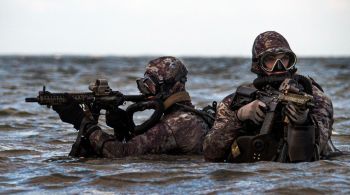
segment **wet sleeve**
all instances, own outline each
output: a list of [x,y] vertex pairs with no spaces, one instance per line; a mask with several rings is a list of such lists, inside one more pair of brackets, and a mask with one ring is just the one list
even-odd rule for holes
[[311,114],[310,115],[315,125],[316,129],[316,133],[320,134],[319,135],[319,142],[320,150],[321,152],[327,147],[325,147],[332,134],[332,128],[334,120],[333,117],[333,107],[332,102],[329,97],[324,94],[320,89],[315,86],[313,86],[313,92],[315,104],[315,107],[311,110]]
[[145,133],[141,135],[137,136],[130,140],[126,143],[123,143],[112,138],[114,137],[102,131],[101,129],[97,130],[90,135],[89,139],[92,146],[101,156],[111,158],[130,156],[135,155],[150,154],[154,154],[165,153],[170,150],[176,146],[175,140],[167,126],[162,123],[159,123]]
[[230,151],[230,148],[235,138],[237,138],[239,130],[242,128],[242,123],[238,119],[236,115],[235,111],[231,110],[230,106],[232,102],[233,96],[234,95],[230,95],[223,100],[218,106],[215,122],[212,128],[209,132],[205,138],[204,142],[203,147],[204,156],[206,161],[223,162],[227,157]]

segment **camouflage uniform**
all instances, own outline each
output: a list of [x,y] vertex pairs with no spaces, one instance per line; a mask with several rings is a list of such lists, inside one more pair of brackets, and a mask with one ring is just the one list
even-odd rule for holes
[[[172,111],[164,115],[160,122],[145,133],[133,138],[126,143],[120,142],[114,139],[114,137],[104,132],[97,126],[98,130],[94,131],[89,138],[91,144],[97,153],[104,157],[120,157],[133,155],[152,154],[198,154],[202,153],[202,144],[208,128],[206,123],[198,116],[189,112],[183,111],[179,108],[174,107]],[[100,147],[102,143],[104,147]]]
[[[181,106],[173,105],[166,109],[163,116],[160,121],[145,133],[134,137],[125,143],[119,141],[113,136],[103,132],[99,126],[86,118],[82,123],[83,130],[88,132],[93,131],[89,136],[90,143],[93,149],[99,156],[108,157],[120,157],[133,155],[152,154],[198,154],[202,153],[202,146],[204,138],[209,128],[206,122],[201,117],[194,113],[184,110]],[[172,57],[161,57],[150,62],[146,69],[145,75],[156,77],[160,81],[166,81],[173,80],[179,72],[188,72],[180,60]],[[170,82],[169,86],[164,86],[163,96],[165,101],[167,97],[177,93],[185,91],[185,79],[184,82]],[[190,101],[183,101],[178,103],[193,107]]]
[[[235,94],[233,93],[223,99],[221,103],[218,105],[216,119],[214,124],[205,139],[203,149],[204,147],[204,155],[206,160],[209,161],[221,162],[226,161],[231,151],[231,146],[238,136],[245,135],[245,124],[238,119],[237,114],[238,109],[234,111],[231,106],[234,102],[234,98]],[[321,87],[316,82],[312,80],[312,89],[316,106],[310,110],[309,115],[316,130],[316,143],[318,143],[321,155],[326,155],[330,149],[327,143],[330,138],[332,133],[333,117],[333,109],[331,100],[323,92]],[[255,40],[252,53],[253,53],[252,66],[251,71],[261,76],[265,74],[259,65],[259,57],[264,51],[275,52],[292,52],[285,38],[278,33],[271,31],[260,34]],[[295,74],[296,69],[290,71],[291,74]],[[256,129],[255,133],[257,133],[261,126]],[[253,83],[247,86],[253,87]]]

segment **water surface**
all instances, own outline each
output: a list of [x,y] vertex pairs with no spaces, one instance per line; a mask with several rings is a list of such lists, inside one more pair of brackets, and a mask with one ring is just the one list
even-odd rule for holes
[[[152,57],[83,57],[59,56],[35,57],[1,56],[0,64],[0,194],[19,193],[52,193],[59,194],[90,193],[99,194],[132,193],[142,194],[159,193],[203,194],[212,193],[235,193],[300,194],[350,194],[350,157],[346,155],[330,160],[326,160],[310,163],[286,164],[267,162],[245,164],[205,163],[201,156],[184,156],[150,155],[117,159],[79,159],[67,157],[77,132],[68,124],[62,123],[55,112],[41,105],[24,103],[24,97],[35,97],[44,84],[51,92],[74,91],[87,91],[88,84],[98,78],[107,78],[112,88],[126,94],[138,94],[135,79],[142,76],[145,66]],[[254,74],[250,73],[250,60],[243,58],[183,58],[189,69],[187,88],[196,106],[203,107],[215,100],[219,101],[234,90],[240,84],[254,79]],[[343,151],[350,151],[350,58],[310,58],[299,60],[298,67],[300,72],[313,78],[319,82],[333,101],[335,116],[333,139],[336,146]],[[146,118],[146,114],[141,114],[138,119]],[[105,131],[111,131],[104,125]]]

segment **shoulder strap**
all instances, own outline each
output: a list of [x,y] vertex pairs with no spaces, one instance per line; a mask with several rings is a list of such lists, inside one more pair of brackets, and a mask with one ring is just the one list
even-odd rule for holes
[[[210,128],[213,126],[215,119],[215,114],[217,113],[214,113],[214,115],[209,112],[201,110],[198,110],[189,106],[177,103],[175,103],[175,104],[183,109],[183,110],[191,112],[198,115],[199,116],[207,123]],[[214,106],[215,104],[215,109],[213,110],[216,110],[216,103],[214,100],[213,105]]]
[[255,100],[255,96],[258,89],[256,88],[252,85],[242,85],[238,87],[236,91],[233,95],[233,100],[230,107],[232,110],[236,110],[240,108],[242,106],[246,104],[251,102],[251,101]]

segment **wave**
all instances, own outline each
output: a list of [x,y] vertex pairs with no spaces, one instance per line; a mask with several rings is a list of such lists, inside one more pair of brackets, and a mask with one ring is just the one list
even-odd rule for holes
[[0,110],[0,116],[13,116],[24,117],[36,115],[30,112],[25,111],[16,109],[14,108],[7,108],[5,109]]

